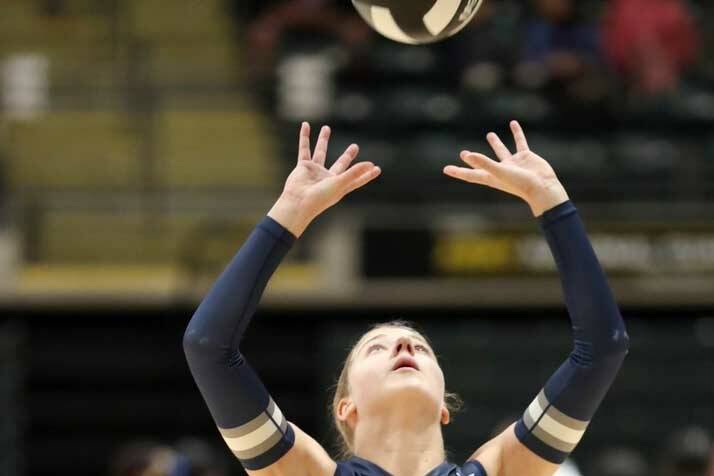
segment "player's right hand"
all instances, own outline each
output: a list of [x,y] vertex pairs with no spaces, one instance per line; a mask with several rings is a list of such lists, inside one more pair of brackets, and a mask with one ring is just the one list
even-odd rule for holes
[[281,196],[269,213],[271,217],[286,228],[296,236],[300,236],[311,221],[327,209],[337,203],[346,195],[370,182],[380,175],[381,169],[371,162],[362,162],[352,165],[359,152],[357,144],[351,144],[329,169],[325,166],[331,129],[323,125],[313,152],[310,147],[310,124],[303,122],[300,132],[298,156],[296,166],[287,179]]

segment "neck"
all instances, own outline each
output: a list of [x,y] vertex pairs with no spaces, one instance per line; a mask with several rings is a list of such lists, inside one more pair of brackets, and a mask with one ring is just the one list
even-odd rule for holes
[[425,475],[444,461],[445,455],[441,425],[438,419],[416,417],[412,411],[408,416],[398,411],[392,411],[387,416],[383,414],[378,417],[368,418],[360,418],[359,425],[355,428],[354,439],[355,455],[368,460],[378,465],[394,476],[404,476]]

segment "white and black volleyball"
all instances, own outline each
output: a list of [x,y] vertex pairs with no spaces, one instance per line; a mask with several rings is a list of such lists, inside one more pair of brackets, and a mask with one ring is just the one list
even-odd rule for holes
[[475,16],[484,0],[352,0],[355,7],[364,20],[383,36],[398,42],[410,44],[420,44],[431,43],[442,40],[455,34],[467,25]]

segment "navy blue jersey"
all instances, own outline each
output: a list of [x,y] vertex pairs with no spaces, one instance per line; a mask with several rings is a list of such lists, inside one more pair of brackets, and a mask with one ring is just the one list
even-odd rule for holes
[[[367,460],[357,457],[352,457],[351,459],[337,463],[337,469],[334,476],[392,476],[387,471],[375,464]],[[437,467],[424,476],[487,476],[486,472],[482,465],[476,461],[468,461],[462,468],[456,465],[445,461]]]

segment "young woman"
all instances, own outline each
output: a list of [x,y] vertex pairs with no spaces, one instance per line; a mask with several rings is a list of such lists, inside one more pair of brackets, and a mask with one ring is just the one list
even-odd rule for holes
[[446,462],[441,426],[450,422],[443,373],[426,338],[400,323],[379,326],[364,335],[349,354],[338,385],[333,407],[336,424],[353,457],[336,463],[317,442],[286,419],[239,351],[239,343],[269,279],[289,249],[315,217],[353,191],[378,177],[380,169],[369,161],[351,165],[358,153],[357,145],[351,145],[329,169],[325,166],[330,130],[323,126],[313,154],[310,149],[310,125],[302,124],[297,165],[287,180],[282,195],[216,282],[189,323],[183,343],[189,366],[224,440],[249,473],[258,476],[550,476],[576,446],[617,373],[628,349],[628,338],[622,319],[577,213],[550,165],[530,150],[519,124],[511,122],[517,150],[513,155],[493,132],[487,138],[499,161],[465,150],[460,157],[469,167],[447,166],[443,172],[454,178],[499,189],[524,199],[539,220],[559,269],[574,336],[574,350],[525,411],[521,419],[475,451],[462,467]]

